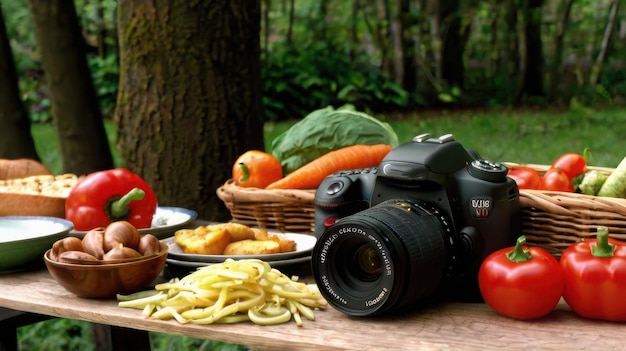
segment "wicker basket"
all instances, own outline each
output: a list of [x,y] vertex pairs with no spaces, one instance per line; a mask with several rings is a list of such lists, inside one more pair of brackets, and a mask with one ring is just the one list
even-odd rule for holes
[[[520,193],[520,202],[522,210],[522,232],[526,237],[529,244],[545,248],[559,258],[563,250],[573,243],[583,239],[595,237],[598,226],[605,226],[609,228],[610,236],[620,240],[626,240],[626,199],[590,196],[584,194],[550,191],[530,190],[522,189]],[[549,166],[544,165],[524,164],[535,169],[541,174],[548,170]],[[608,174],[614,170],[610,168],[596,167],[588,167],[588,169]],[[514,163],[506,163],[507,166],[521,165]]]
[[269,190],[254,188],[247,188],[236,186],[231,179],[217,189],[217,195],[225,204],[231,213],[234,222],[269,229],[273,229],[285,232],[292,232],[314,234],[314,190]]
[[[605,226],[609,228],[610,237],[626,241],[626,199],[599,197],[573,193],[532,190],[520,190],[520,197],[522,224],[522,232],[526,237],[529,244],[542,247],[558,257],[569,245],[582,239],[595,237],[598,226]],[[244,224],[283,231],[306,233],[310,234],[314,233],[314,190],[269,190],[237,187],[230,179],[216,191],[218,195],[230,211],[234,221]],[[523,164],[537,170],[541,175],[550,168],[547,165]],[[614,170],[611,168],[587,167],[608,174]],[[508,162],[507,166],[522,165]]]

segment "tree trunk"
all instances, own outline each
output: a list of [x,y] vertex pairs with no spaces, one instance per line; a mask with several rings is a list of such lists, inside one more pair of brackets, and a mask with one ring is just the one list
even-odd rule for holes
[[18,82],[18,78],[13,60],[12,52],[1,7],[0,8],[0,78],[0,120],[0,152],[0,158],[12,159],[21,158],[28,158],[39,160],[33,139],[30,132],[30,122],[28,113],[20,95]]
[[428,12],[429,16],[431,42],[434,64],[434,69],[435,73],[434,76],[439,86],[442,79],[442,66],[443,68],[442,59],[442,44],[441,29],[440,4],[439,0],[427,0],[426,7],[427,5],[426,11]]
[[462,14],[460,10],[460,4],[458,0],[454,1],[443,1],[440,9],[442,29],[441,34],[443,38],[442,42],[443,46],[442,51],[442,66],[441,70],[442,78],[446,83],[463,89],[465,78],[465,68],[463,56],[467,42],[469,38],[469,28],[470,20],[467,24],[463,25],[462,20]]
[[557,89],[561,76],[561,72],[564,44],[564,40],[565,34],[569,25],[569,21],[572,5],[573,7],[574,0],[566,0],[562,11],[562,15],[559,27],[558,27],[554,42],[554,50],[553,59],[549,69],[548,75],[550,80],[548,94],[550,100],[555,100]]
[[230,219],[230,215],[216,194],[216,189],[231,177],[232,166],[238,156],[248,149],[263,149],[263,126],[261,98],[260,23],[260,1],[238,0],[220,0],[196,2],[181,0],[172,1],[120,0],[119,5],[120,79],[117,107],[115,115],[120,151],[130,169],[144,178],[156,192],[161,206],[179,206],[196,210],[200,218],[221,221]]
[[376,22],[376,30],[375,37],[378,41],[378,43],[381,53],[381,71],[394,78],[393,59],[393,50],[390,43],[389,22],[390,17],[388,8],[387,0],[375,0]]
[[392,61],[392,76],[395,82],[406,89],[408,86],[404,86],[405,68],[404,66],[405,48],[403,41],[404,33],[404,18],[408,15],[402,12],[403,4],[407,0],[395,0],[390,7],[392,14],[389,21],[389,34],[391,42],[393,63]]
[[543,85],[543,62],[544,64],[541,36],[541,7],[531,8],[529,4],[522,9],[524,25],[524,38],[525,48],[523,57],[524,61],[522,73],[522,77],[520,89],[516,95],[516,100],[519,102],[526,98],[533,97],[545,97],[545,91]]
[[619,7],[619,0],[612,0],[611,8],[605,29],[604,34],[601,41],[600,48],[599,52],[593,65],[591,70],[590,79],[590,86],[592,91],[595,91],[596,86],[603,66],[610,39],[612,34]]
[[407,0],[401,0],[401,10],[403,14],[401,24],[402,22],[402,44],[404,75],[403,74],[402,86],[408,91],[414,93],[418,91],[418,73],[417,58],[418,54],[416,48],[416,44],[413,32],[418,24],[416,20],[409,15],[412,11],[411,6],[411,1]]
[[60,149],[63,161],[63,171],[80,175],[113,167],[112,156],[90,71],[87,64],[84,41],[79,27],[73,0],[46,1],[42,0],[29,0],[29,7],[33,21],[35,34],[49,88],[52,111],[56,124]]
[[506,25],[505,43],[506,43],[504,54],[505,56],[503,60],[499,62],[498,69],[500,69],[513,79],[514,84],[520,81],[520,73],[521,69],[520,56],[520,39],[518,33],[518,9],[512,1],[507,1],[504,6],[504,14]]

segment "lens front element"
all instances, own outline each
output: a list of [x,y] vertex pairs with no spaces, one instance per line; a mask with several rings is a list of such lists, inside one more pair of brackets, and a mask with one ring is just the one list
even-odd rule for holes
[[417,304],[434,292],[439,285],[446,271],[446,242],[450,229],[444,225],[437,213],[424,204],[400,200],[391,200],[342,219],[326,230],[319,239],[312,253],[312,271],[320,290],[327,300],[339,310],[349,315],[362,316],[382,314]]
[[352,261],[351,267],[349,265],[349,270],[362,281],[373,281],[380,277],[382,270],[382,265],[380,256],[372,246],[367,244],[363,244],[357,249]]

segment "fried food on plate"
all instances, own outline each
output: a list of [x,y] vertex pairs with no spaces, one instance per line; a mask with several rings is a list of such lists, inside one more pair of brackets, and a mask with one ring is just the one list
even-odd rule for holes
[[252,228],[243,224],[228,222],[230,223],[218,224],[214,226],[223,226],[230,234],[232,238],[232,241],[238,241],[251,239],[255,239],[255,230]]
[[251,255],[272,254],[281,252],[280,244],[276,241],[272,240],[263,240],[245,239],[247,240],[235,241],[230,243],[226,247],[223,252],[224,255]]
[[205,226],[201,226],[194,229],[182,229],[175,232],[175,242],[182,248],[185,253],[196,254],[218,255],[222,254],[227,255],[256,255],[278,253],[292,252],[296,250],[296,242],[280,234],[272,234],[263,229],[250,227],[242,224],[229,222],[229,223],[212,224]]
[[202,226],[195,229],[182,229],[175,232],[175,242],[182,248],[185,253],[197,254],[220,255],[232,240],[232,238],[228,231],[224,228],[210,228]]

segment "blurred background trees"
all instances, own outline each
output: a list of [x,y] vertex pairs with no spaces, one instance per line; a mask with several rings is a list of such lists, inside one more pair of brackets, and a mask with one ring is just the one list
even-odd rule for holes
[[[621,0],[382,0],[369,1],[313,0],[263,0],[260,37],[262,52],[263,115],[266,120],[297,119],[316,108],[330,104],[352,103],[359,107],[379,111],[431,108],[478,107],[549,104],[567,105],[573,98],[591,104],[622,104],[626,93],[626,64],[621,58],[625,54],[626,14]],[[119,72],[117,43],[116,0],[75,0],[83,35],[89,51],[88,59],[103,115],[110,118],[114,110]],[[25,0],[1,0],[24,99],[34,122],[48,121],[51,117],[41,62]]]
[[[163,17],[153,14],[143,19],[138,8],[155,6],[141,1],[102,0],[65,0],[50,3],[70,10],[55,13],[40,0],[0,0],[9,45],[0,51],[0,63],[14,62],[19,96],[7,65],[0,67],[6,74],[0,87],[14,94],[0,97],[0,110],[11,109],[14,115],[2,114],[0,121],[23,134],[30,124],[55,123],[61,144],[80,138],[74,146],[61,147],[64,171],[82,173],[111,164],[98,120],[104,119],[108,137],[115,128],[114,165],[124,165],[146,177],[162,194],[163,202],[194,208],[222,209],[213,189],[228,176],[226,172],[238,154],[249,148],[263,148],[262,127],[267,122],[298,119],[321,107],[350,104],[370,113],[400,116],[404,113],[427,110],[509,107],[623,106],[626,90],[626,46],[626,11],[621,0],[283,0],[243,1],[224,9],[225,1],[210,1],[202,5],[181,0],[166,8],[170,15]],[[31,155],[26,137],[22,146],[9,142],[9,135],[18,135],[5,128],[0,130],[6,156],[13,146]],[[190,189],[176,189],[170,185],[191,171]],[[67,90],[60,86],[61,79],[77,78],[77,83]],[[58,66],[47,65],[42,55],[57,55]],[[50,36],[65,27],[73,37]],[[100,151],[83,154],[81,144]],[[226,12],[215,18],[209,8]],[[27,120],[15,118],[26,108]],[[73,159],[78,149],[82,155],[100,155]],[[202,159],[202,167],[192,166],[193,160]],[[131,11],[133,19],[123,16]],[[75,137],[82,133],[89,138]]]

